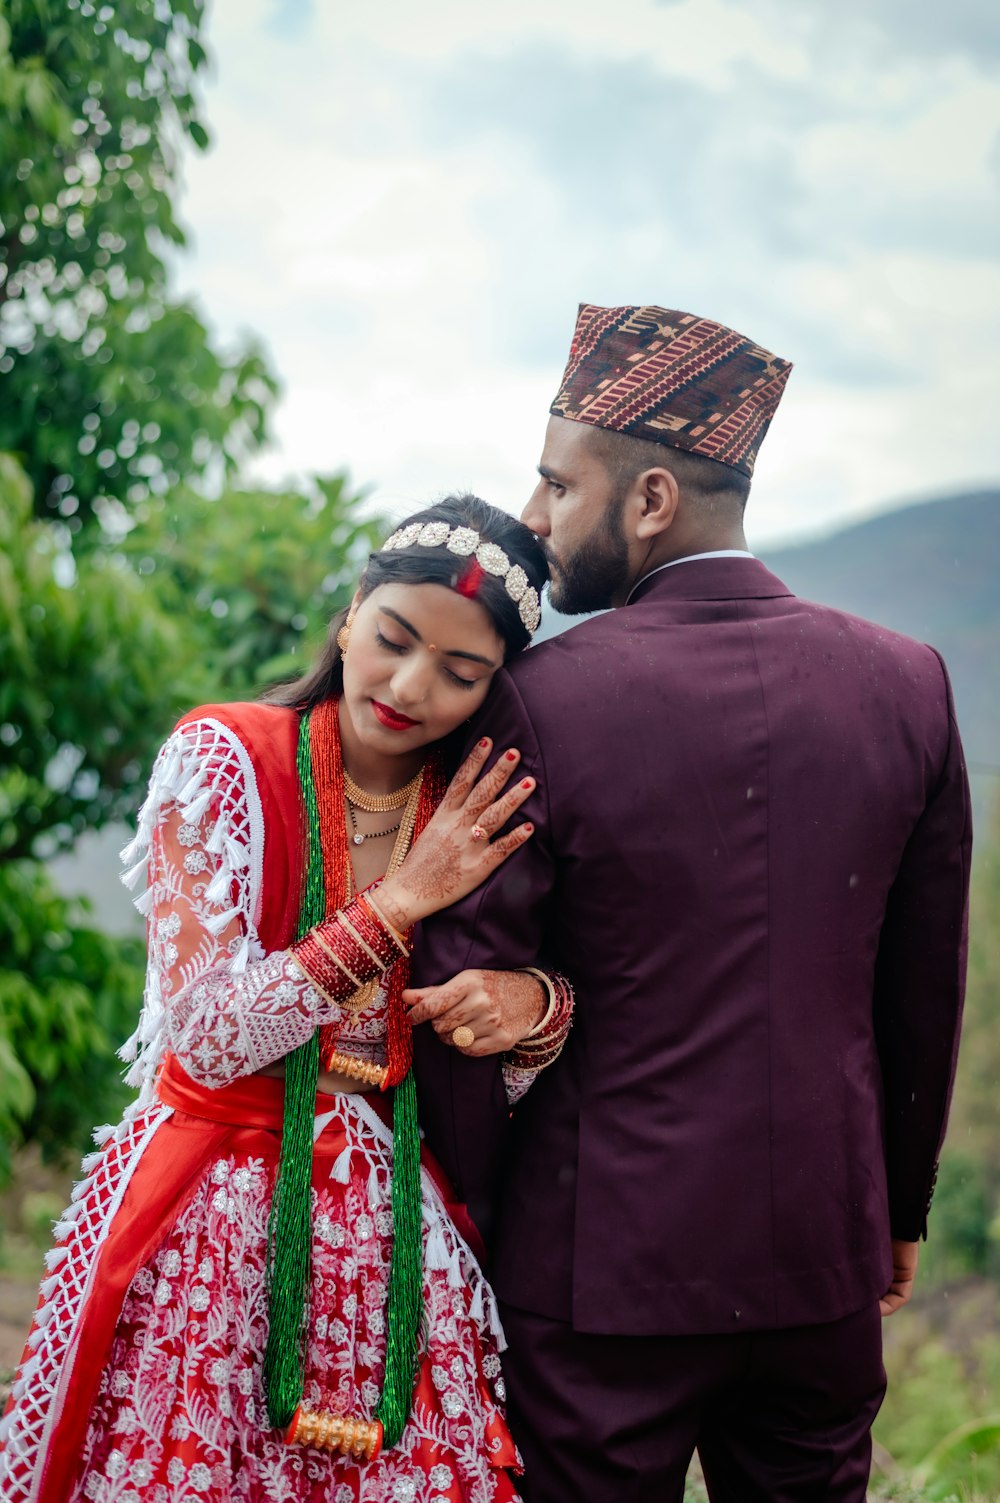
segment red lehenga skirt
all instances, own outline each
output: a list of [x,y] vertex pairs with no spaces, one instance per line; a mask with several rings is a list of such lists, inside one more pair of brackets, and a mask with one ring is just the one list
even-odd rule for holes
[[[365,1466],[285,1441],[267,1422],[260,1375],[266,1332],[264,1277],[268,1214],[280,1142],[283,1082],[256,1076],[214,1092],[199,1086],[169,1057],[158,1080],[159,1104],[130,1114],[104,1147],[63,1222],[7,1417],[0,1481],[3,1503],[413,1503],[517,1503],[512,1473],[521,1465],[502,1414],[501,1332],[492,1295],[471,1247],[476,1235],[426,1154],[423,1169],[425,1342],[410,1420],[399,1445]],[[371,1417],[381,1388],[391,1236],[391,1140],[384,1097],[317,1096],[313,1187],[313,1248],[304,1401],[310,1407]]]

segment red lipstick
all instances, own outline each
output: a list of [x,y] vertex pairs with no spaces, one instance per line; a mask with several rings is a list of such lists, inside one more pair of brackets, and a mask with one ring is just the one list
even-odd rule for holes
[[372,700],[372,708],[377,718],[383,726],[390,730],[401,731],[407,730],[419,724],[420,722],[393,710],[380,702]]

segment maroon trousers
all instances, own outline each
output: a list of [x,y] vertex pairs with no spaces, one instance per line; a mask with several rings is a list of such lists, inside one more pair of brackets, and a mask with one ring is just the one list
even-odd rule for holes
[[504,1357],[510,1424],[527,1466],[521,1489],[527,1503],[681,1503],[688,1466],[697,1447],[713,1503],[864,1503],[871,1459],[870,1429],[885,1392],[880,1319],[877,1304],[830,1324],[720,1336],[602,1336],[577,1333],[568,1324],[506,1306],[501,1310],[510,1348]]

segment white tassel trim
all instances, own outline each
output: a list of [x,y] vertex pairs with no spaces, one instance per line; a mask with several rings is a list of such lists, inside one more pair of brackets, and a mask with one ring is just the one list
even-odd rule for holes
[[352,1147],[349,1143],[339,1154],[332,1167],[330,1174],[330,1178],[338,1183],[348,1184],[350,1180],[351,1168]]
[[81,1162],[81,1170],[89,1177],[101,1162],[103,1158],[103,1153],[99,1150],[95,1150],[85,1156]]
[[208,853],[214,855],[220,855],[225,847],[226,837],[226,824],[225,815],[220,815],[206,844],[205,848]]
[[11,1410],[7,1415],[0,1419],[0,1442],[7,1443],[12,1437],[15,1418],[15,1411]]
[[70,1249],[65,1245],[60,1245],[50,1249],[45,1255],[44,1260],[46,1270],[53,1271],[61,1265],[68,1255]]
[[31,1360],[30,1363],[26,1364],[23,1373],[12,1386],[11,1395],[15,1403],[20,1402],[28,1391],[35,1371],[39,1363],[39,1358],[36,1354]]
[[83,1208],[81,1203],[77,1202],[72,1202],[63,1212],[57,1225],[74,1224],[82,1213]]
[[250,865],[250,856],[248,848],[233,836],[228,834],[224,838],[224,847],[226,856],[233,871],[243,871]]
[[34,1316],[34,1325],[40,1331],[44,1330],[55,1313],[55,1305],[50,1298],[47,1303],[41,1306],[36,1312]]
[[53,1234],[57,1242],[68,1238],[75,1229],[76,1221],[83,1208],[80,1204],[67,1208],[59,1220],[54,1223]]
[[148,843],[143,836],[140,828],[135,835],[119,852],[119,859],[123,865],[129,865],[134,861],[139,851],[143,849]]
[[368,1201],[370,1208],[377,1210],[381,1204],[382,1198],[376,1166],[373,1164],[370,1170],[367,1189]]
[[210,804],[214,794],[214,790],[210,786],[189,803],[182,804],[181,813],[183,820],[187,823],[195,826],[199,825]]
[[446,1271],[449,1266],[449,1250],[445,1240],[441,1224],[439,1219],[435,1219],[432,1224],[427,1238],[424,1257],[426,1270],[431,1271]]
[[233,880],[233,874],[231,868],[224,864],[218,870],[205,891],[205,900],[211,904],[216,905],[229,898]]
[[239,906],[235,906],[205,919],[204,925],[214,936],[218,936],[233,920],[241,916],[241,910]]
[[[265,955],[250,916],[259,908],[260,848],[263,838],[263,818],[253,766],[245,747],[231,729],[209,717],[179,727],[162,748],[151,775],[147,796],[139,812],[136,834],[122,852],[122,861],[132,869],[125,875],[137,883],[152,845],[155,831],[168,808],[176,808],[185,822],[199,825],[215,799],[228,808],[234,789],[244,794],[248,826],[244,838],[230,828],[228,813],[212,811],[212,829],[205,849],[222,859],[223,871],[212,877],[213,896],[227,907],[207,920],[206,929],[217,938],[234,919],[242,919],[238,945],[230,967],[239,973]],[[139,1108],[148,1106],[153,1096],[155,1075],[162,1057],[165,1031],[158,976],[149,972],[143,1012],[137,1030],[118,1053],[127,1066],[126,1083],[140,1091]],[[152,885],[133,900],[135,908],[148,919],[155,903]],[[238,884],[240,906],[232,906],[232,883]]]
[[498,1307],[494,1296],[490,1292],[486,1300],[489,1313],[489,1329],[496,1342],[498,1351],[502,1353],[506,1350],[508,1345],[500,1317]]
[[12,1395],[15,1401],[19,1401],[27,1391],[40,1365],[40,1357],[36,1354],[23,1364],[19,1372],[17,1379],[12,1388]]
[[92,1180],[89,1174],[87,1177],[74,1183],[71,1193],[71,1201],[74,1205],[80,1201],[91,1188]]
[[107,1144],[115,1135],[115,1125],[111,1124],[104,1124],[97,1127],[93,1130],[92,1137],[95,1144],[98,1148],[104,1148]]
[[147,851],[133,868],[121,875],[121,882],[130,890],[134,890],[140,879],[145,876],[147,869],[149,856]]
[[456,1245],[448,1264],[448,1275],[447,1280],[449,1287],[456,1289],[464,1288],[465,1282],[461,1265],[461,1248]]
[[[190,806],[196,799],[205,795],[204,782],[205,770],[199,762],[191,774],[187,777],[179,791],[175,794],[176,802],[180,805],[183,818],[188,822],[196,822],[190,819],[185,806]],[[206,791],[210,794],[210,789]]]
[[61,1276],[56,1274],[42,1281],[40,1288],[40,1293],[43,1299],[47,1301],[51,1301],[53,1295],[62,1281]]

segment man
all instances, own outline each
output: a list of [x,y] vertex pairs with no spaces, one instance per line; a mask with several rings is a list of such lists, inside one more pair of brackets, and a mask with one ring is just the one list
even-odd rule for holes
[[791,367],[710,320],[654,307],[582,308],[525,520],[543,541],[552,567],[552,604],[569,613],[617,607],[521,657],[499,679],[474,731],[519,749],[539,791],[526,806],[537,833],[480,891],[425,924],[416,955],[418,981],[544,960],[573,979],[577,1009],[569,1044],[507,1121],[492,1060],[462,1059],[442,1042],[462,1020],[462,985],[426,990],[413,1013],[439,1030],[418,1029],[418,1083],[428,1136],[468,1202],[478,1205],[501,1156],[508,1160],[491,1267],[510,1346],[504,1365],[531,1503],[678,1500],[695,1445],[716,1503],[861,1503],[870,1467],[870,1427],[884,1392],[879,1318],[909,1298],[948,1109],[963,994],[970,835],[968,791],[947,676],[935,651],[876,626],[797,598],[748,551],[741,521],[754,461]]

